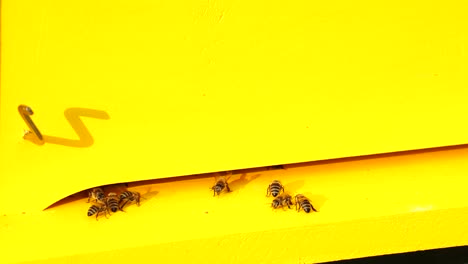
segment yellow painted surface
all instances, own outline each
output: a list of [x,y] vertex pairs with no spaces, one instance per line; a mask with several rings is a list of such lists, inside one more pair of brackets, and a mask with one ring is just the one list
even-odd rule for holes
[[[466,197],[468,147],[456,149],[357,159],[312,163],[305,166],[289,166],[284,170],[250,170],[245,173],[235,173],[230,180],[232,192],[214,198],[210,189],[214,182],[214,177],[202,176],[130,184],[129,189],[141,192],[145,198],[140,207],[132,205],[108,218],[102,217],[98,220],[86,216],[87,207],[86,198],[79,195],[69,198],[68,202],[40,212],[0,216],[0,263],[20,263],[30,261],[34,263],[113,263],[144,262],[150,259],[163,263],[310,263],[441,247],[468,245],[468,205]],[[272,210],[269,206],[270,198],[265,197],[266,187],[273,179],[280,179],[288,192],[307,194],[320,212],[308,214],[291,210]],[[107,187],[104,191],[112,191],[116,187]]]
[[[468,59],[466,49],[468,25],[466,1],[398,1],[386,2],[364,1],[209,1],[205,0],[169,1],[22,1],[2,0],[2,55],[0,103],[0,201],[5,201],[20,189],[24,198],[2,204],[0,213],[36,212],[72,193],[99,185],[227,170],[459,144],[468,142],[467,109]],[[23,131],[27,127],[16,110],[21,103],[31,106],[35,112],[32,117],[45,137],[45,144],[40,146],[22,139]]]
[[[3,0],[1,6],[0,164],[0,263],[43,262],[51,263],[132,262],[158,257],[160,262],[215,263],[309,263],[406,251],[468,244],[468,206],[466,198],[468,149],[462,148],[316,163],[274,171],[250,170],[232,177],[232,193],[213,198],[209,188],[214,184],[212,176],[198,175],[188,178],[172,178],[179,176],[337,158],[468,143],[467,113],[468,73],[468,4],[464,1],[292,1],[203,0],[165,1],[25,1]],[[146,198],[142,205],[97,221],[85,215],[89,205],[78,195],[53,208],[43,209],[69,195],[95,186],[158,179],[130,185],[130,189],[142,192]],[[264,195],[267,184],[274,179],[282,179],[288,190],[307,194],[321,212],[308,215],[291,211],[272,211]],[[20,104],[31,106],[35,113],[32,118],[44,136],[45,144],[39,145],[22,137],[27,126],[16,110]]]

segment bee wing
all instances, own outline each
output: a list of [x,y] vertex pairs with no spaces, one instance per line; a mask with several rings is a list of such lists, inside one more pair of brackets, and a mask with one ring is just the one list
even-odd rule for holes
[[293,198],[294,200],[294,195],[289,191],[285,189],[285,191],[279,194],[277,197],[281,197],[283,199],[288,197],[286,196],[290,196],[292,200]]
[[152,189],[150,186],[144,194],[141,193],[140,196],[140,198],[145,199],[145,200],[150,199],[157,195],[160,192],[158,191],[152,191]]
[[288,192],[295,193],[299,191],[304,185],[304,180],[298,180],[300,181],[288,182],[284,183],[283,186],[286,192],[290,191]]
[[301,192],[303,193],[299,193],[301,194],[310,200],[312,196],[315,196],[310,192]]
[[228,181],[233,175],[233,171],[228,171],[225,176],[225,180]]
[[220,178],[221,180],[222,176],[218,173],[213,173],[214,179],[215,177],[215,182],[218,182]]

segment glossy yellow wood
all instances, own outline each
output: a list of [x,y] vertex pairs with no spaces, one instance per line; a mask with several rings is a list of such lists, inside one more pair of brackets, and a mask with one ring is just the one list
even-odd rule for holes
[[[331,162],[320,162],[297,166],[287,166],[285,170],[235,172],[229,181],[232,191],[214,198],[210,188],[216,180],[210,175],[199,175],[195,177],[150,181],[131,185],[127,189],[142,192],[141,206],[131,205],[106,219],[103,215],[97,222],[94,217],[87,217],[86,213],[89,206],[84,195],[76,195],[59,205],[40,212],[0,215],[0,263],[20,263],[24,261],[35,263],[60,263],[143,262],[152,259],[166,263],[312,263],[433,248],[468,245],[468,205],[466,197],[468,147],[449,150],[415,153],[397,156],[381,156],[364,159],[350,159]],[[281,180],[287,191],[293,194],[302,193],[309,197],[319,212],[308,214],[291,210],[274,210],[270,208],[271,197],[265,197],[268,184],[275,179]],[[103,188],[107,192],[124,190],[123,185]]]
[[[466,245],[468,215],[465,194],[468,152],[462,148],[438,152],[416,153],[395,157],[381,156],[370,159],[315,163],[310,167],[290,167],[287,171],[251,172],[233,177],[233,193],[214,199],[209,188],[213,183],[212,177],[196,176],[191,179],[172,177],[212,172],[462,144],[468,143],[467,113],[468,73],[468,4],[460,0],[438,1],[277,1],[217,0],[149,1],[22,1],[4,0],[1,4],[0,162],[0,263],[16,263],[24,261],[89,262],[147,260],[151,256],[159,256],[159,262],[199,262],[306,263],[447,246]],[[42,212],[49,205],[69,195],[95,186],[163,178],[169,179],[130,188],[143,192],[155,192],[140,206],[99,221],[86,217],[85,197]],[[268,182],[278,177],[295,192],[307,192],[321,212],[309,215],[271,210],[264,195]],[[36,145],[31,134],[23,140],[23,131],[27,126],[17,111],[20,104],[31,106],[35,113],[32,118],[44,136],[44,144]],[[280,237],[288,247],[278,243]]]
[[[12,194],[9,190],[22,190],[26,198],[4,206],[0,212],[37,211],[70,194],[91,187],[106,184],[219,171],[457,144],[468,143],[467,108],[467,4],[463,1],[393,1],[389,3],[362,1],[313,2],[309,1],[182,1],[99,1],[2,1],[2,52],[0,118],[0,147],[1,201]],[[45,144],[38,146],[21,138],[27,127],[16,110],[19,104],[29,105],[36,112],[32,117],[45,137]]]

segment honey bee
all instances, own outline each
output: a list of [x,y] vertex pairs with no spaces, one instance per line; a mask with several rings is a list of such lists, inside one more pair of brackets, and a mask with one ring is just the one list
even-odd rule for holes
[[284,187],[279,180],[275,180],[268,186],[267,191],[267,196],[270,196],[270,193],[273,197],[277,197],[281,192],[284,192]]
[[292,199],[291,195],[284,193],[279,195],[272,201],[271,207],[275,209],[282,208],[283,208],[286,206],[290,209],[292,208],[289,206],[293,205]]
[[297,194],[295,197],[296,206],[296,210],[299,212],[301,209],[302,208],[306,213],[310,213],[312,211],[310,210],[317,212],[317,211],[313,206],[309,200],[308,198],[301,194]]
[[113,213],[117,212],[120,208],[119,207],[119,200],[117,194],[113,192],[112,192],[110,193],[109,193],[106,199],[106,205]]
[[220,193],[224,190],[228,191],[226,192],[231,192],[231,191],[228,184],[227,179],[224,177],[222,177],[218,179],[214,186],[211,187],[212,191],[213,189],[214,195],[212,196],[220,195]]
[[93,205],[89,208],[87,213],[88,217],[89,217],[96,214],[96,220],[98,220],[98,217],[103,211],[107,219],[108,207],[104,204],[100,204],[98,205]]
[[[141,196],[139,192],[136,192],[126,191],[122,193],[121,193],[119,197],[119,199],[120,209],[122,210],[125,205],[129,202],[131,202],[135,201],[138,206],[140,206],[140,198]],[[122,203],[123,201],[123,205]]]
[[104,201],[105,197],[104,190],[103,192],[102,188],[93,188],[93,189],[88,191],[88,203],[89,203],[91,199],[93,202],[100,203],[105,203]]

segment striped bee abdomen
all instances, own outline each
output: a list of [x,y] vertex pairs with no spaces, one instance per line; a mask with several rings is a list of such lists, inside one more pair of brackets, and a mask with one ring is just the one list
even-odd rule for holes
[[107,218],[107,210],[106,206],[102,204],[103,205],[92,205],[88,210],[88,214],[87,212],[88,217],[91,216],[96,215],[96,220],[97,220],[100,213],[102,212],[106,213],[105,214]]
[[126,192],[121,193],[119,197],[121,202],[122,200],[126,199],[130,199],[131,200],[133,196],[133,193],[129,191],[124,191]]
[[91,216],[99,212],[99,208],[95,205],[92,205],[88,210],[88,211],[87,215],[90,216]]
[[280,181],[276,180],[275,180],[268,186],[267,191],[267,196],[271,195],[270,194],[274,197],[278,196],[281,192],[284,192],[284,188]]
[[308,198],[301,194],[297,194],[295,198],[296,198],[296,207],[297,211],[301,211],[301,207],[306,213],[310,213],[312,211],[318,212],[317,211],[313,206],[309,200]]
[[140,203],[140,198],[141,196],[139,192],[136,192],[126,191],[122,193],[121,193],[119,197],[119,203],[121,211],[122,209],[128,202],[133,202],[134,200],[139,207]]
[[108,208],[113,212],[115,213],[116,212],[119,210],[119,201],[117,197],[117,194],[113,193],[109,193],[107,199],[106,203]]

